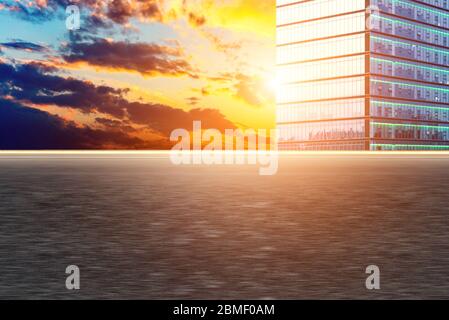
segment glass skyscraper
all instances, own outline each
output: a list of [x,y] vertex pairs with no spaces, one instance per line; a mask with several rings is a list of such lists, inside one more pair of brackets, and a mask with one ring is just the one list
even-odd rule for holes
[[279,87],[277,101],[277,119],[279,150],[449,150],[449,0],[277,0],[277,62]]

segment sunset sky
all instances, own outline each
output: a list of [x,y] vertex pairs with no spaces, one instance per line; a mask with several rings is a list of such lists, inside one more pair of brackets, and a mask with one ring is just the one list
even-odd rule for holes
[[[168,147],[167,137],[174,128],[191,128],[193,120],[202,120],[204,128],[270,128],[274,126],[274,92],[273,88],[275,55],[275,0],[269,0],[74,0],[0,0],[0,133],[0,149],[30,149],[137,148],[159,149]],[[67,31],[65,8],[72,3],[78,5],[81,11],[81,30]]]

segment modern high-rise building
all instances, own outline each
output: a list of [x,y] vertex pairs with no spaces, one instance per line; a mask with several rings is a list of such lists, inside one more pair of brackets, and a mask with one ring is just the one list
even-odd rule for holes
[[277,119],[279,150],[449,150],[449,0],[277,0],[277,64],[280,86],[277,99]]

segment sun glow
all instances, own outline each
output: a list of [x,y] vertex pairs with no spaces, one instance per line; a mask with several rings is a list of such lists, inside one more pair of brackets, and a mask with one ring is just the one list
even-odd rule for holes
[[276,96],[280,91],[282,83],[277,75],[276,75],[271,78],[272,79],[267,79],[266,85],[269,90]]

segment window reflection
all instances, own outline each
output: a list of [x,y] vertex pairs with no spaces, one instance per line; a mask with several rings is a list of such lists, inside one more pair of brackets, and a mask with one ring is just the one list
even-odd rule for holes
[[354,35],[350,36],[347,36],[310,42],[280,46],[277,47],[277,64],[283,64],[324,58],[329,57],[334,57],[358,53],[365,52],[365,39],[364,35]]
[[350,1],[334,0],[316,0],[304,3],[298,3],[298,1],[277,1],[277,5],[282,7],[277,7],[277,25],[281,25],[291,23],[303,21],[350,12],[365,9],[365,0],[354,0]]
[[379,23],[373,23],[374,27],[372,31],[376,31],[389,34],[407,38],[414,40],[446,47],[449,47],[449,30],[445,31],[428,26],[422,25],[419,23],[409,21],[396,18],[392,18],[380,15],[373,15],[373,19]]
[[[421,4],[417,1],[397,0],[372,0],[372,4],[380,8],[381,11],[397,15],[425,23],[430,24],[444,28],[449,28],[449,14],[447,11],[439,10],[434,7],[428,7]],[[447,9],[447,1],[430,1],[420,1],[434,6]]]
[[297,122],[311,120],[324,120],[357,117],[363,117],[365,110],[365,101],[362,97],[357,99],[326,101],[320,101],[308,103],[303,103],[280,105],[277,109],[277,122],[280,123]]
[[422,104],[411,102],[398,101],[378,100],[371,100],[371,115],[374,117],[388,118],[407,119],[411,120],[434,121],[449,122],[449,106],[428,104]]
[[392,97],[411,100],[417,100],[440,103],[449,103],[449,88],[444,86],[430,85],[418,83],[414,83],[397,80],[386,80],[378,78],[373,78],[371,81],[371,94],[375,96]]
[[280,142],[303,141],[339,140],[344,139],[357,139],[364,138],[364,131],[365,121],[361,118],[356,120],[327,121],[319,122],[314,122],[295,124],[281,124],[278,126],[279,130],[279,135],[278,139]]
[[283,83],[332,78],[361,74],[365,74],[365,54],[358,56],[324,60],[302,63],[297,63],[279,66],[276,73]]
[[449,126],[439,125],[414,124],[402,123],[390,123],[371,121],[371,137],[379,139],[387,139],[410,140],[428,140],[449,141]]
[[314,100],[318,100],[336,98],[352,97],[363,96],[365,93],[365,77],[356,77],[352,78],[333,80],[329,80],[306,83],[283,85],[279,90],[277,98],[277,103],[287,103]]
[[424,45],[401,39],[399,40],[385,36],[371,35],[371,47],[374,53],[378,53],[392,55],[399,57],[441,65],[445,66],[449,66],[449,50]]
[[333,18],[283,26],[277,28],[277,44],[279,45],[304,41],[334,36],[342,34],[348,34],[356,32],[363,32],[365,29],[365,13],[357,13]]
[[449,69],[445,68],[402,60],[391,58],[373,56],[371,59],[371,72],[374,74],[403,78],[419,81],[431,82],[448,85],[449,83]]

